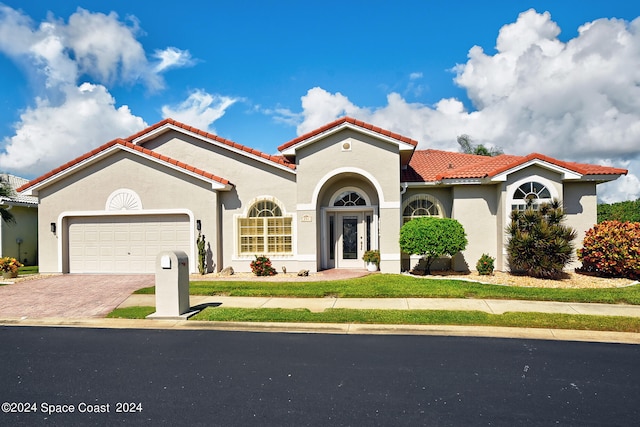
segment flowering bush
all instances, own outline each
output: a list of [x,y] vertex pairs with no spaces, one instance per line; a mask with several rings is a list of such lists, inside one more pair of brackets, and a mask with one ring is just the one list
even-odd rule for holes
[[480,275],[492,275],[494,270],[494,263],[495,259],[487,254],[483,254],[478,261],[476,265],[476,269]]
[[605,221],[596,225],[586,233],[583,243],[583,248],[578,250],[578,258],[582,263],[581,271],[602,276],[624,277],[631,279],[640,279],[640,222]]
[[251,268],[253,273],[258,276],[272,276],[276,274],[276,270],[272,266],[271,262],[269,258],[265,256],[259,256],[255,256],[256,259],[250,263]]
[[21,263],[16,259],[12,257],[2,257],[4,258],[0,258],[0,267],[3,272],[7,272],[16,273],[18,272],[18,268],[23,266],[23,264]]

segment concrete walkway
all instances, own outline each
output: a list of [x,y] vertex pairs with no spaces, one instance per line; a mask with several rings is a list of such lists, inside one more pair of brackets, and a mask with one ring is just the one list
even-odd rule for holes
[[[276,308],[295,309],[306,308],[313,312],[321,312],[330,308],[355,309],[431,310],[466,311],[481,311],[493,314],[502,314],[506,312],[531,312],[577,314],[607,316],[640,317],[640,306],[635,305],[551,302],[511,300],[422,298],[300,298],[256,297],[200,296],[191,295],[190,300],[191,307],[201,308],[207,306],[233,307],[240,308]],[[132,295],[119,305],[120,308],[136,306],[155,306],[155,295]]]

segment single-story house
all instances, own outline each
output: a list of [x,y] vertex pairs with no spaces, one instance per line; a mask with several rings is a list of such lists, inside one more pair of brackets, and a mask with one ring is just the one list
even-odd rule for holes
[[465,228],[469,242],[467,249],[453,260],[454,269],[472,269],[483,252],[496,258],[496,269],[505,269],[505,231],[511,210],[555,198],[561,199],[568,215],[568,223],[582,235],[596,223],[596,184],[616,179],[627,171],[623,169],[562,161],[542,155],[486,157],[432,149],[417,150],[417,141],[346,116],[279,146],[279,155],[267,154],[168,118],[128,138],[113,140],[21,186],[20,192],[38,198],[40,272],[85,273],[154,272],[156,255],[163,250],[181,250],[188,253],[191,273],[197,271],[196,239],[201,232],[205,236],[209,271],[218,271],[230,265],[236,271],[248,271],[255,255],[268,255],[276,269],[320,271],[335,268],[364,268],[362,255],[371,248],[381,252],[380,271],[396,273],[411,268],[415,260],[400,252],[398,240],[402,223],[416,216],[455,217]]
[[8,174],[0,174],[0,180],[13,190],[14,194],[7,197],[0,197],[0,207],[7,210],[14,218],[14,222],[8,222],[0,221],[0,257],[12,257],[27,265],[37,265],[38,243],[38,229],[37,225],[38,217],[37,211],[38,201],[37,197],[19,194],[15,191],[20,187],[28,183],[28,180],[20,177]]

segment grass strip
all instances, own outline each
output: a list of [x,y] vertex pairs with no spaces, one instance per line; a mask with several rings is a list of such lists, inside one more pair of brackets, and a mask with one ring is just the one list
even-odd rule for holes
[[[414,310],[375,310],[329,309],[322,312],[312,312],[306,309],[273,309],[267,308],[255,309],[208,307],[190,319],[192,320],[217,321],[258,322],[342,323],[408,325],[451,325],[474,326],[518,327],[627,332],[640,332],[640,318],[613,316],[598,316],[566,314],[510,312],[499,315],[476,311]],[[153,306],[120,308],[113,311],[106,317],[113,318],[143,319],[156,310]]]
[[[640,284],[623,288],[578,289],[538,288],[503,286],[456,280],[419,278],[404,275],[384,274],[377,274],[346,280],[309,282],[228,281],[194,281],[190,283],[190,295],[260,296],[265,297],[323,297],[332,296],[344,298],[454,298],[499,299],[598,303],[618,304],[622,303],[640,305]],[[154,294],[155,288],[151,287],[136,291],[137,294]]]
[[156,311],[156,308],[152,306],[135,306],[133,307],[117,308],[107,315],[107,318],[114,318],[137,319],[143,319]]
[[628,332],[640,332],[640,318],[611,316],[595,316],[566,314],[510,312],[499,315],[476,311],[412,310],[373,310],[329,309],[322,312],[312,312],[306,309],[258,309],[224,308],[205,308],[191,320],[265,322],[341,323],[412,325],[451,325],[519,327]]

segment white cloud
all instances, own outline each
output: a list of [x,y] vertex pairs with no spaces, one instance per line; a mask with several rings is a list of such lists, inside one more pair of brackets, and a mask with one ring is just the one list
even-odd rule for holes
[[16,135],[2,139],[4,151],[0,153],[0,169],[30,177],[43,173],[116,137],[124,137],[136,132],[146,126],[145,122],[131,112],[127,106],[118,107],[107,87],[120,84],[132,85],[141,84],[152,90],[159,90],[165,85],[161,73],[171,68],[190,65],[192,61],[189,53],[175,48],[158,51],[153,55],[161,61],[155,65],[148,61],[143,47],[136,37],[140,31],[137,20],[131,16],[122,22],[116,14],[93,13],[80,8],[69,17],[68,24],[51,16],[38,25],[21,12],[0,4],[0,51],[22,66],[29,76],[33,90],[38,95],[31,106],[26,108],[14,126]]
[[159,59],[159,63],[154,68],[155,72],[160,73],[172,68],[179,68],[193,65],[195,61],[192,58],[190,52],[173,47],[170,47],[164,50],[157,50],[153,53],[155,58]]
[[169,117],[184,123],[210,132],[215,133],[215,129],[210,125],[225,114],[226,109],[238,101],[238,99],[224,96],[210,94],[202,90],[196,90],[189,95],[187,99],[176,106],[162,106],[162,113],[165,118]]
[[38,99],[35,107],[27,109],[21,116],[21,120],[14,136],[4,140],[6,152],[0,155],[0,168],[22,175],[32,175],[34,170],[45,171],[50,170],[112,139],[132,134],[146,126],[143,120],[132,115],[126,106],[116,108],[114,100],[104,86],[85,83],[79,87],[67,86],[65,90],[65,103],[59,106],[53,106],[47,99]]
[[444,99],[432,106],[407,102],[401,95],[393,93],[388,96],[387,105],[374,109],[357,106],[341,93],[332,94],[318,87],[311,89],[302,98],[302,114],[296,131],[301,134],[347,114],[419,140],[421,148],[433,147],[457,151],[456,135],[469,134],[475,141],[502,147],[506,153],[519,154],[539,152],[565,160],[598,163],[605,159],[618,168],[628,163],[629,176],[599,188],[601,199],[610,201],[639,198],[640,192],[637,182],[640,175],[640,17],[631,22],[614,19],[601,19],[582,25],[577,37],[565,43],[557,39],[560,29],[548,13],[540,13],[530,10],[520,14],[516,22],[503,27],[498,34],[495,54],[489,56],[478,45],[470,49],[467,63],[455,66],[455,82],[464,89],[475,107],[475,111],[467,111],[460,100]]

